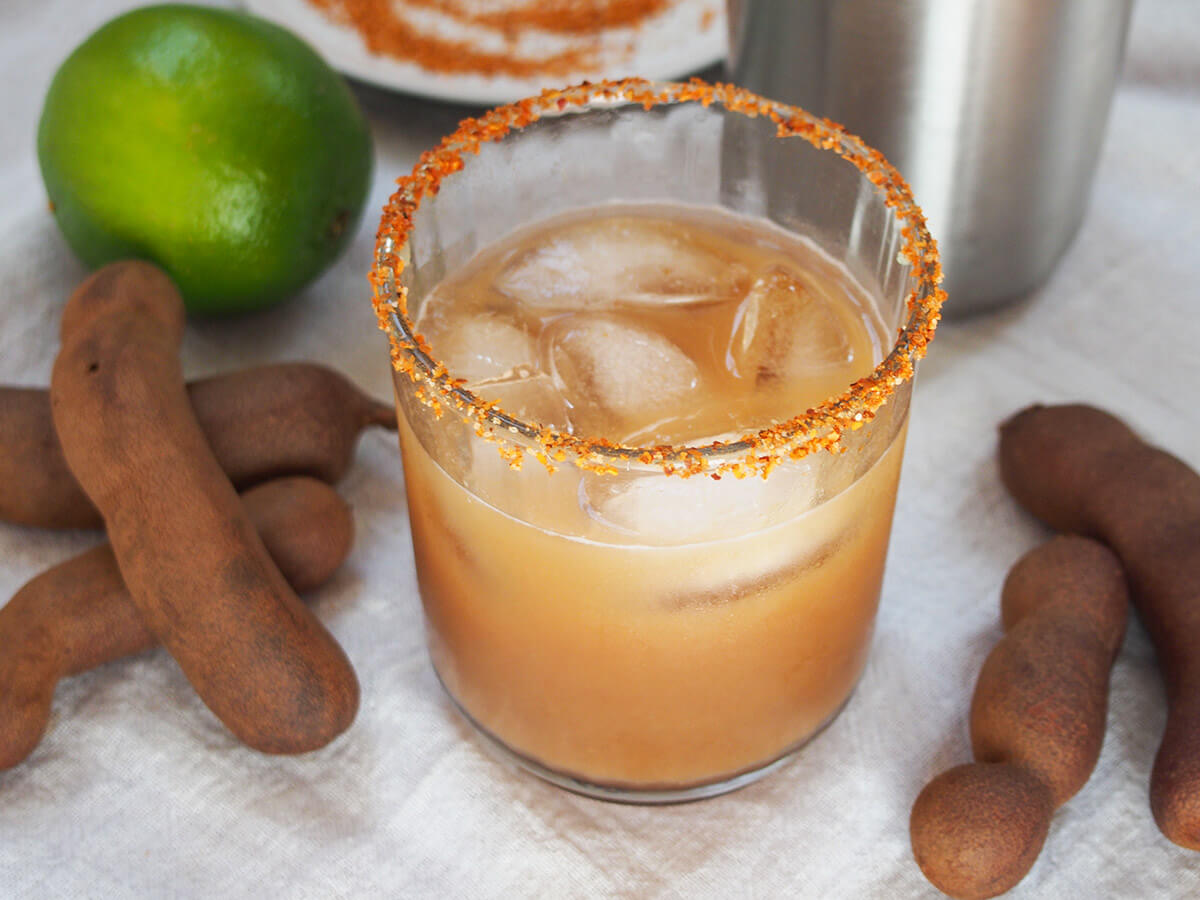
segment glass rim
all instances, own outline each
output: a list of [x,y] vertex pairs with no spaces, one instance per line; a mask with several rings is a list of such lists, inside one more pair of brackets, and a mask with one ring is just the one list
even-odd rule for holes
[[[945,295],[937,246],[905,180],[882,155],[837,123],[731,85],[706,83],[696,78],[682,84],[632,78],[543,91],[540,95],[492,109],[476,119],[466,119],[434,149],[424,152],[409,175],[397,179],[397,188],[383,209],[369,279],[378,326],[388,335],[392,368],[410,379],[415,397],[439,416],[454,410],[517,469],[528,451],[549,470],[568,461],[581,468],[613,475],[622,467],[660,467],[667,475],[766,475],[780,463],[819,450],[838,451],[842,433],[856,431],[872,419],[901,385],[910,380],[935,333]],[[408,314],[408,289],[398,281],[408,256],[407,241],[423,198],[437,194],[443,180],[464,168],[464,157],[542,119],[628,106],[652,107],[687,102],[721,105],[730,113],[767,118],[775,124],[777,139],[802,138],[818,149],[833,152],[855,165],[885,201],[901,227],[900,262],[911,267],[914,284],[906,300],[907,316],[890,350],[873,371],[838,394],[784,422],[746,433],[737,440],[700,445],[622,446],[602,437],[569,434],[515,418],[494,402],[478,397],[439,360]]]

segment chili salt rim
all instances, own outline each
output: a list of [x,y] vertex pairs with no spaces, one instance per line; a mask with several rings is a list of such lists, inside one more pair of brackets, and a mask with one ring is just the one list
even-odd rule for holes
[[[633,78],[576,85],[493,109],[477,119],[466,119],[433,150],[424,152],[410,175],[397,179],[398,188],[385,205],[377,235],[374,264],[369,275],[379,327],[388,334],[393,368],[413,381],[415,396],[438,416],[455,409],[517,469],[526,450],[551,471],[562,461],[600,473],[617,473],[616,464],[658,466],[668,475],[765,476],[780,462],[820,450],[838,452],[841,435],[867,424],[901,384],[913,377],[916,362],[924,356],[936,329],[945,295],[937,247],[906,182],[883,156],[838,124],[734,86],[692,80],[686,83],[659,83]],[[437,193],[444,178],[464,168],[463,153],[478,154],[483,144],[494,142],[547,116],[572,114],[588,104],[641,105],[648,110],[659,103],[719,103],[732,112],[768,118],[777,125],[777,137],[800,137],[819,149],[832,150],[855,165],[883,196],[902,227],[900,257],[911,266],[917,283],[906,299],[908,317],[889,353],[869,375],[851,384],[845,392],[784,422],[741,436],[737,441],[698,446],[623,447],[605,439],[572,435],[516,419],[493,402],[478,398],[433,355],[433,349],[415,329],[407,311],[407,288],[396,281],[405,264],[400,255],[423,197]]]

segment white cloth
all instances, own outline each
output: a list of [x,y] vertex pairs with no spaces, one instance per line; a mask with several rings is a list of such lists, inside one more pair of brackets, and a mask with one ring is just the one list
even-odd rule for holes
[[[910,803],[932,775],[969,758],[966,712],[979,665],[999,637],[998,590],[1008,566],[1046,534],[1004,494],[994,459],[997,422],[1031,401],[1086,400],[1109,408],[1200,469],[1200,14],[1194,0],[1143,0],[1135,10],[1132,40],[1086,222],[1053,278],[1028,300],[994,315],[943,327],[920,374],[881,612],[869,665],[849,709],[793,763],[751,787],[718,799],[671,808],[633,808],[580,798],[495,763],[443,697],[426,659],[398,453],[389,435],[368,434],[341,492],[354,506],[359,534],[351,560],[317,599],[317,608],[356,665],[364,694],[353,729],[327,749],[303,758],[271,758],[243,749],[199,703],[169,657],[160,650],[72,679],[59,688],[48,734],[27,762],[0,776],[0,897],[706,897],[897,898],[937,896],[913,863],[907,834]],[[33,140],[44,91],[57,64],[91,30],[131,3],[120,0],[5,0],[0,42],[0,383],[47,384],[63,301],[84,272],[56,232],[37,169]],[[1093,779],[1056,817],[1042,856],[1012,898],[1180,898],[1200,895],[1200,856],[1166,842],[1148,813],[1147,780],[1166,713],[1151,647],[1134,624],[1114,671],[1108,734]],[[378,163],[368,214],[351,249],[330,272],[288,305],[243,320],[191,324],[183,349],[191,377],[254,362],[306,358],[333,364],[382,397],[390,391],[383,337],[375,331],[365,282],[377,214],[397,177],[464,113],[460,110],[363,88],[359,93],[374,124]],[[36,573],[95,542],[94,534],[45,532],[0,524],[0,604]]]

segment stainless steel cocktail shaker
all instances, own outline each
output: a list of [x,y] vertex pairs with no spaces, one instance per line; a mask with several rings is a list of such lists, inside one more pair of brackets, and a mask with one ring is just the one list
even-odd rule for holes
[[729,0],[729,76],[735,83],[837,121],[883,152],[910,182],[943,254],[948,294],[947,315],[954,316],[996,306],[1029,292],[1048,276],[1078,229],[1084,213],[1123,56],[1132,0]]

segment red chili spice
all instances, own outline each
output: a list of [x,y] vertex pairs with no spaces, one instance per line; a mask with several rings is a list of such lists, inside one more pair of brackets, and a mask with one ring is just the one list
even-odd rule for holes
[[495,28],[506,34],[514,35],[532,28],[554,33],[571,34],[593,34],[606,29],[632,26],[665,10],[673,0],[536,0],[506,9],[494,10],[476,10],[470,0],[406,0],[411,5],[435,9],[460,21]]
[[[409,0],[403,5],[388,0],[308,0],[335,20],[351,25],[360,33],[371,52],[415,63],[428,71],[452,74],[502,75],[520,78],[561,75],[595,69],[597,47],[594,39],[604,30],[636,26],[668,8],[676,0],[534,0],[505,9],[477,9],[467,0]],[[457,40],[420,30],[404,9],[428,9],[466,25],[492,29],[512,45],[534,31],[578,39],[564,48],[541,57],[520,56],[516,51],[486,51],[466,40]]]

